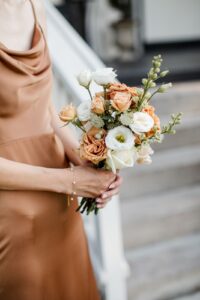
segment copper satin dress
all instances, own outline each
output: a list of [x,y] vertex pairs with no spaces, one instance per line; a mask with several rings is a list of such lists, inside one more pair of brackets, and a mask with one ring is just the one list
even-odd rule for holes
[[[66,195],[52,192],[38,191],[12,191],[0,190],[0,300],[96,300],[100,299],[90,259],[87,241],[83,226],[83,222],[80,213],[74,212],[77,205],[77,200],[71,201],[71,207],[67,207]],[[51,168],[64,168],[68,166],[62,142],[51,127],[51,118],[49,108],[51,99],[52,77],[51,63],[48,49],[44,34],[38,22],[32,2],[31,3],[35,19],[35,27],[31,48],[26,51],[12,51],[0,42],[0,157],[14,161],[36,166],[41,166]]]

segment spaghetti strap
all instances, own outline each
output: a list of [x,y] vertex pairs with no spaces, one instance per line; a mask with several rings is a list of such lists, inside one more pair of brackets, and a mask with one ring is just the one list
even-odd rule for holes
[[32,0],[29,0],[29,1],[31,4],[34,16],[35,24],[39,23],[38,22],[35,8],[33,3]]

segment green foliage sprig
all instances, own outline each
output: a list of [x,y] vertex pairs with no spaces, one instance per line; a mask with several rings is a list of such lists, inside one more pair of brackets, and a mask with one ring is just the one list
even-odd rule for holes
[[175,115],[173,114],[171,115],[171,119],[168,124],[162,127],[161,135],[162,134],[175,134],[176,132],[176,130],[174,128],[175,126],[180,124],[181,122],[182,113],[179,113]]
[[158,93],[163,93],[169,89],[172,85],[172,83],[164,84],[159,85],[157,89],[151,94],[150,91],[152,88],[156,88],[157,84],[156,81],[161,78],[164,78],[169,72],[168,70],[162,71],[161,72],[161,67],[163,60],[161,55],[157,55],[156,57],[155,55],[152,61],[152,66],[150,70],[147,74],[147,78],[143,78],[142,81],[143,91],[140,96],[138,104],[138,111],[141,111],[146,101],[149,102],[154,95]]

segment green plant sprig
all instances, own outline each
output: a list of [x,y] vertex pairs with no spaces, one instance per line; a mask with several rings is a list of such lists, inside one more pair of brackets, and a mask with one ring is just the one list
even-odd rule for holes
[[[138,104],[138,111],[141,111],[148,92],[151,88],[155,88],[156,86],[156,81],[161,78],[164,78],[169,72],[168,70],[162,71],[160,70],[162,63],[163,60],[161,55],[154,56],[154,57],[152,61],[152,66],[150,70],[147,74],[147,78],[143,78],[142,80],[142,84],[144,88],[144,90],[140,97],[141,97]],[[168,88],[172,86],[172,84],[170,83],[168,84],[163,84],[159,86],[156,90],[147,100],[149,102],[152,97],[157,93],[164,93]]]
[[175,115],[173,113],[171,116],[171,119],[168,124],[162,127],[161,135],[162,134],[174,134],[177,132],[174,129],[175,126],[180,124],[181,122],[182,114],[181,112]]

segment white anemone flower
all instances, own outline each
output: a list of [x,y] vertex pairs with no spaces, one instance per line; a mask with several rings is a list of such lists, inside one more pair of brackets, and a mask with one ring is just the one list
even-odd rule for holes
[[126,126],[118,126],[114,128],[110,130],[109,130],[105,140],[106,144],[106,147],[107,145],[108,149],[117,150],[129,150],[133,148],[134,144],[134,140],[135,138],[133,134],[130,129],[125,127]]

